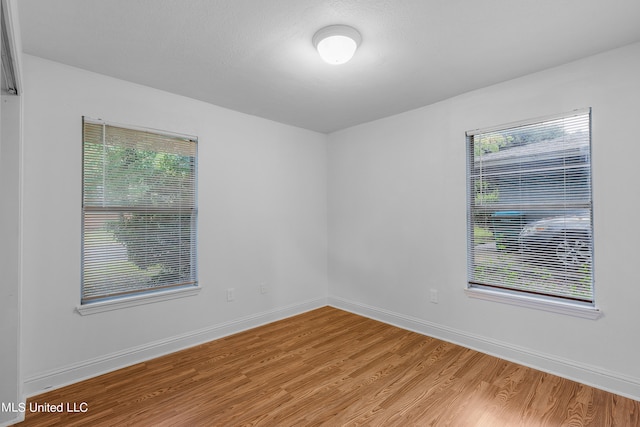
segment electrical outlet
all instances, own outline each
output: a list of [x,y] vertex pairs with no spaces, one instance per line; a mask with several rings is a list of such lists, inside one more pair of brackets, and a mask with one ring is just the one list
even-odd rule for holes
[[268,289],[266,284],[261,284],[260,287],[260,292],[261,294],[265,294],[268,293]]
[[431,289],[430,292],[430,302],[436,304],[438,304],[438,290],[436,289]]
[[234,301],[235,297],[235,289],[233,288],[228,288],[227,291],[227,302],[229,302]]

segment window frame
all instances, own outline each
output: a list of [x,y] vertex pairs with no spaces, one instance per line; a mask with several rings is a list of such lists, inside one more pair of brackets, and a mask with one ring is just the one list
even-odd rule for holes
[[[84,315],[188,296],[196,295],[201,289],[198,279],[197,256],[197,240],[198,204],[197,200],[198,172],[198,137],[136,126],[121,124],[82,116],[82,152],[81,257],[80,303],[76,308],[79,313]],[[102,144],[106,146],[106,132],[108,127],[119,130],[132,135],[134,139],[128,140],[122,137],[122,144],[116,143],[109,146],[118,147],[133,148],[134,152],[144,152],[170,155],[161,157],[163,160],[172,156],[167,149],[153,149],[154,145],[162,147],[171,147],[172,141],[181,141],[192,146],[192,154],[178,154],[182,156],[189,156],[187,174],[191,191],[183,194],[182,186],[177,194],[179,204],[173,207],[160,200],[160,207],[151,206],[146,202],[122,205],[103,199],[108,211],[146,212],[144,206],[148,206],[150,216],[154,219],[158,215],[163,219],[174,217],[179,222],[187,218],[190,224],[187,234],[188,240],[183,240],[184,229],[169,222],[169,229],[163,229],[161,237],[173,236],[176,241],[174,250],[188,255],[189,264],[186,264],[191,281],[181,284],[181,277],[170,283],[172,279],[168,279],[167,284],[143,286],[136,290],[125,284],[126,292],[87,298],[84,290],[87,283],[85,277],[87,265],[86,257],[87,243],[87,227],[86,218],[92,215],[99,216],[101,207],[96,207],[95,197],[88,195],[87,161],[94,159],[87,152],[87,141],[86,126],[102,127],[103,138]],[[146,234],[134,224],[134,240]],[[106,154],[103,153],[99,159],[104,162]],[[157,187],[164,189],[177,189],[177,187]],[[188,245],[188,251],[184,252],[184,244]],[[144,140],[142,149],[138,140]],[[116,176],[116,185],[122,185]],[[165,193],[160,192],[158,197],[163,197]],[[182,200],[187,200],[184,208]],[[126,247],[126,242],[118,242]],[[180,148],[175,148],[176,152],[180,152]],[[151,138],[151,143],[144,138]],[[138,172],[145,173],[143,168]],[[155,162],[160,161],[155,157]]]
[[466,178],[467,204],[467,282],[465,292],[469,297],[543,310],[551,312],[593,319],[597,319],[602,314],[596,305],[593,257],[591,259],[590,281],[591,301],[580,301],[558,295],[542,295],[520,289],[483,284],[474,279],[473,271],[475,250],[474,245],[474,224],[473,220],[474,210],[474,171],[474,136],[495,132],[505,132],[526,126],[546,125],[550,122],[584,115],[588,115],[589,148],[588,169],[589,203],[591,250],[592,256],[594,251],[593,239],[593,219],[592,174],[593,167],[591,155],[592,140],[591,123],[591,108],[585,108],[569,112],[524,120],[486,128],[466,131],[466,157],[467,161]]

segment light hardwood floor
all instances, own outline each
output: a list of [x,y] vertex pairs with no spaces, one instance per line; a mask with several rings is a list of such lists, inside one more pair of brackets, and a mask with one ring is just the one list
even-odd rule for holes
[[640,402],[625,398],[464,348],[333,308],[326,307],[107,374],[34,397],[26,405],[68,403],[71,409],[87,409],[84,413],[27,413],[25,422],[17,426],[121,426],[125,425],[152,426],[416,426],[640,426]]

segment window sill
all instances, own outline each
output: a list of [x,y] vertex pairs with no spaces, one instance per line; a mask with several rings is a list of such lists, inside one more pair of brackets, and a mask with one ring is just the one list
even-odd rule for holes
[[200,292],[201,286],[193,287],[157,292],[110,300],[76,306],[76,311],[81,315],[89,315],[109,311],[158,302],[167,300],[180,298],[197,295]]
[[468,288],[464,291],[469,297],[508,304],[523,307],[536,309],[561,314],[573,316],[588,319],[595,320],[604,315],[598,308],[584,304],[560,301],[545,298],[504,292],[486,289],[476,288]]

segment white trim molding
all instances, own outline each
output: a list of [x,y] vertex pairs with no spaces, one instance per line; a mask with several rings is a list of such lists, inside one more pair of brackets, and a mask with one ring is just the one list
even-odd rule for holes
[[540,297],[516,294],[505,291],[498,291],[487,289],[474,287],[465,289],[466,295],[470,297],[490,301],[508,304],[522,307],[536,309],[561,314],[594,320],[599,318],[604,314],[598,308],[590,305],[575,303],[568,301],[553,300],[549,298]]
[[[0,423],[0,427],[6,427],[23,422],[25,419],[25,412],[20,410],[17,411],[19,412],[15,412],[15,418],[1,422]],[[24,408],[28,407],[26,405],[26,400],[21,401],[23,402],[18,402],[16,406],[18,407],[22,404]]]
[[197,295],[202,288],[198,286],[193,287],[174,289],[157,292],[150,292],[129,297],[112,299],[98,302],[80,305],[76,307],[76,311],[83,316],[141,305],[179,298]]
[[330,306],[377,320],[398,327],[449,342],[493,356],[578,382],[613,393],[636,400],[640,400],[640,378],[631,377],[618,372],[614,372],[594,366],[573,361],[527,348],[469,333],[428,321],[336,297],[329,297],[328,302]]

